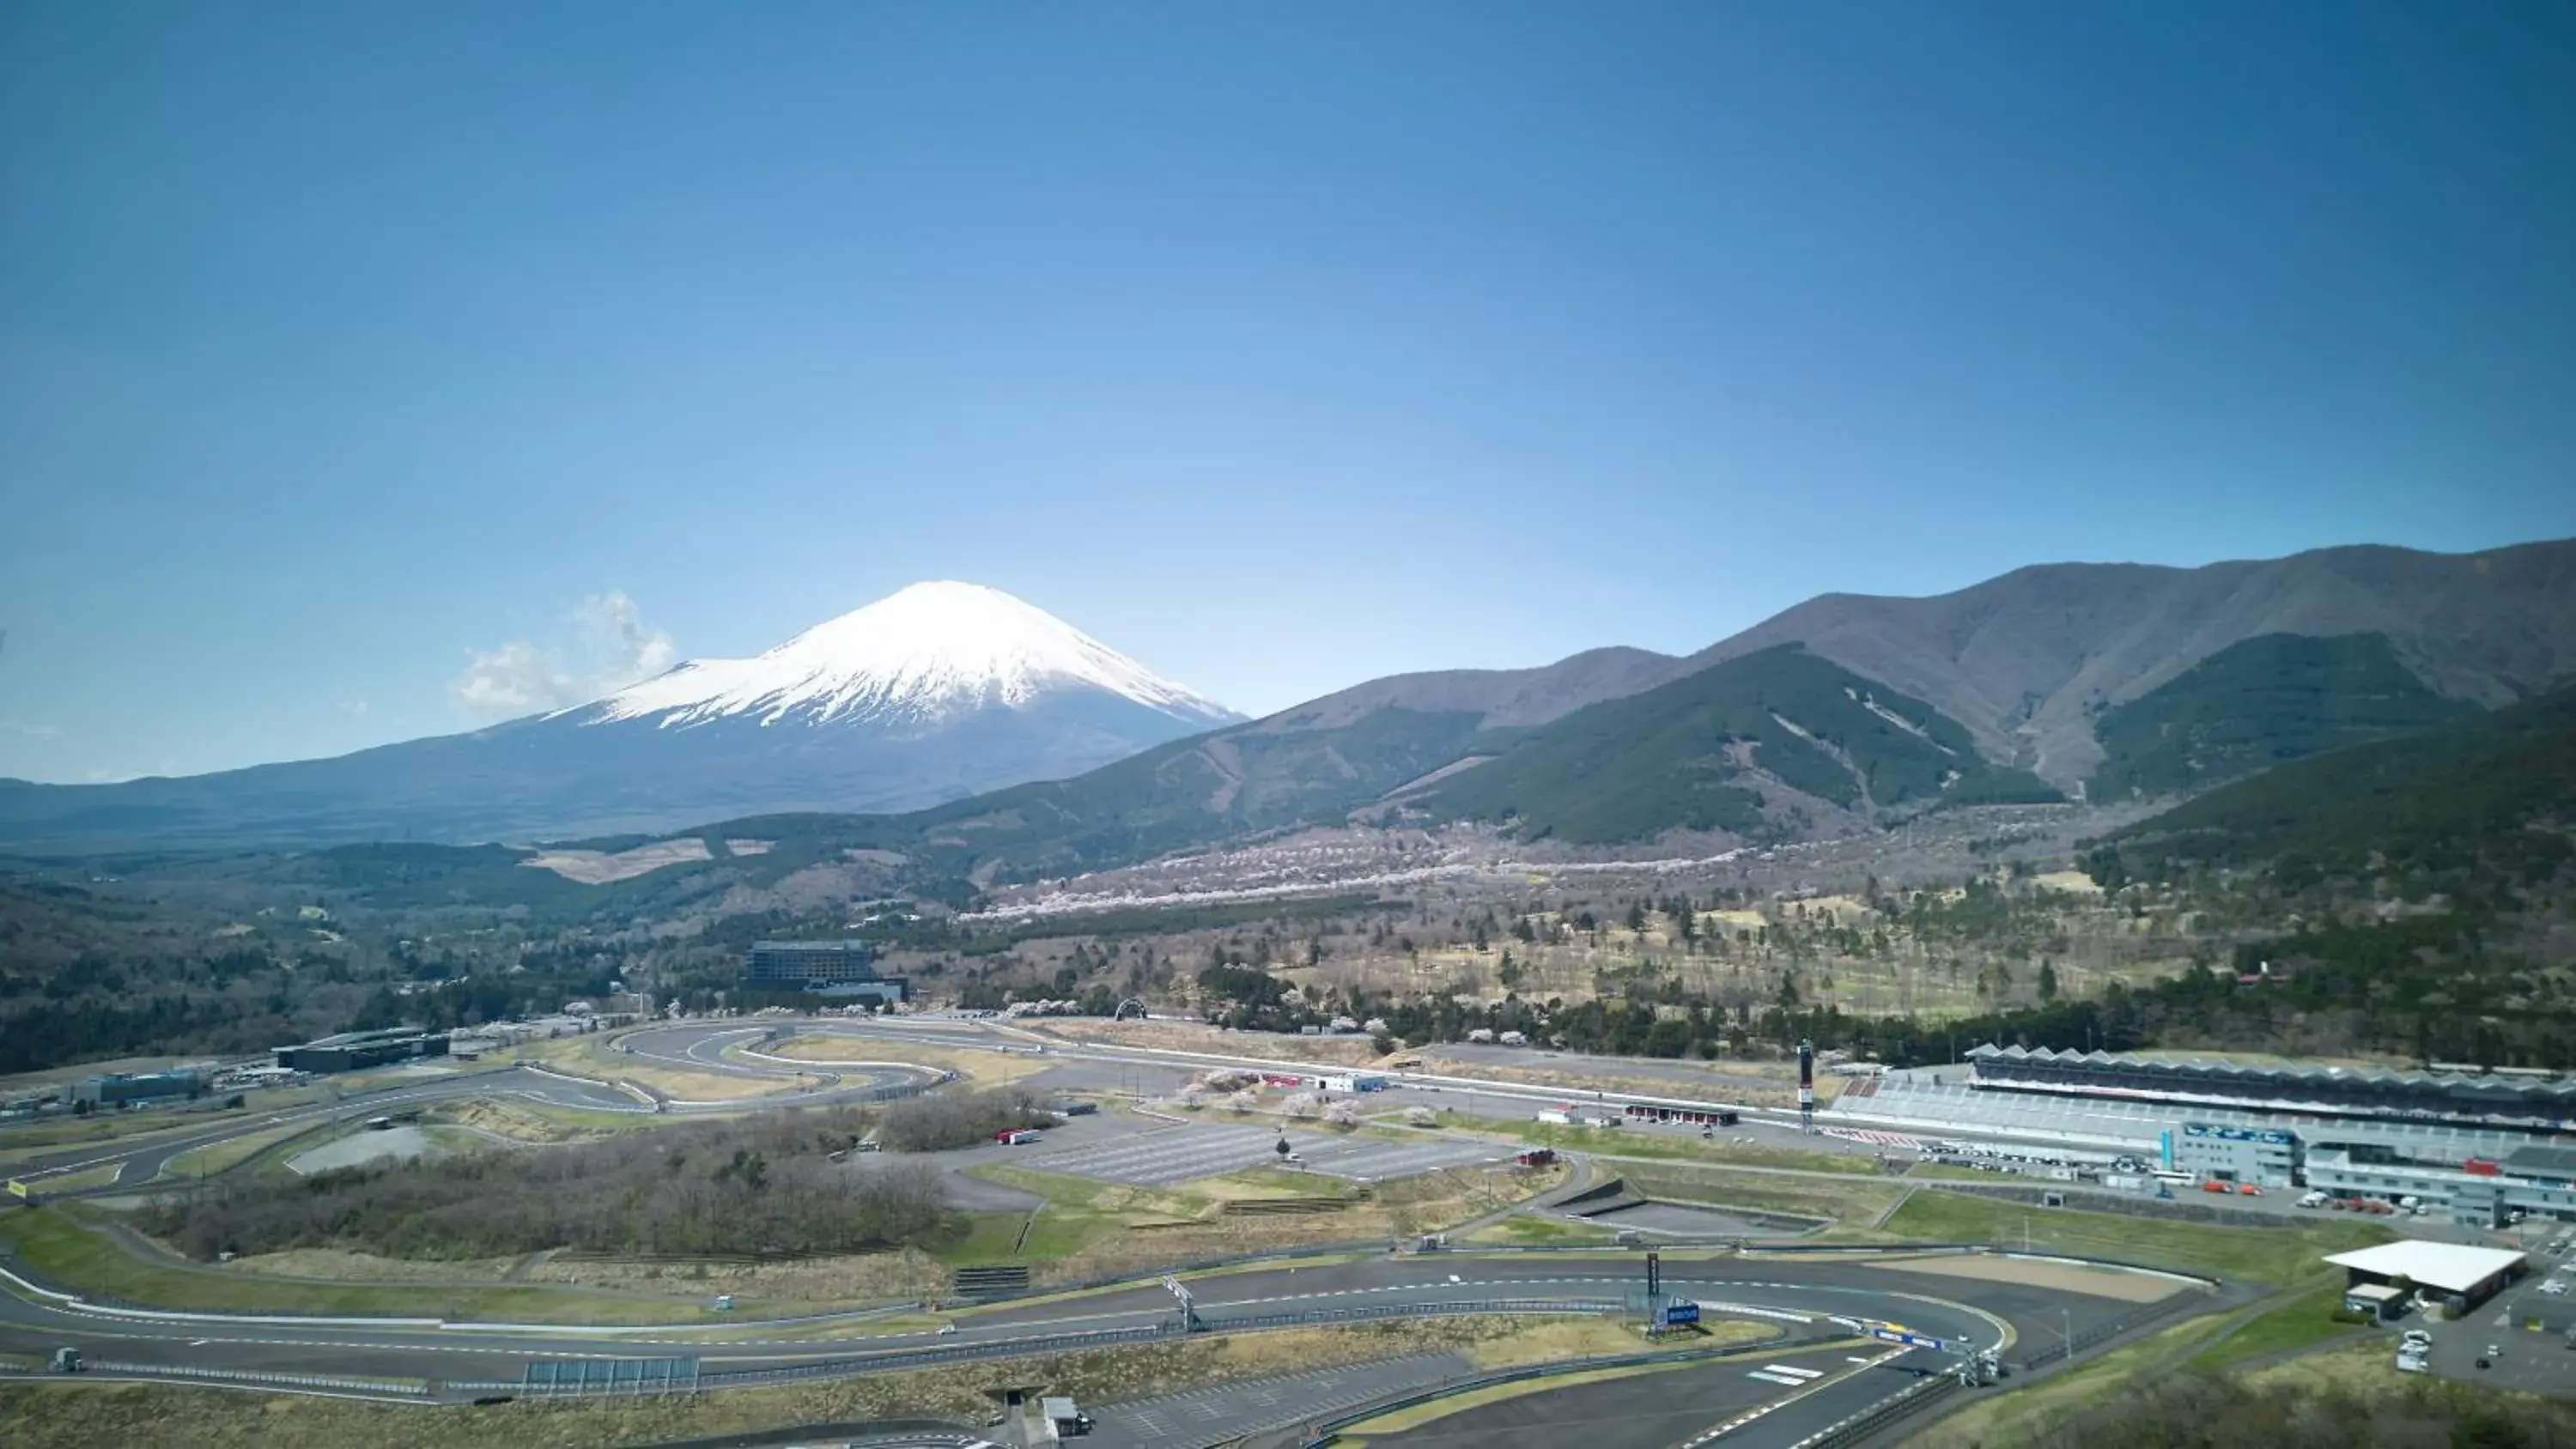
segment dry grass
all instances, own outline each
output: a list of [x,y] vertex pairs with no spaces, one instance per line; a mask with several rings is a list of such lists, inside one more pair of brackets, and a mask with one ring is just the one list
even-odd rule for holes
[[741,1077],[647,1064],[643,1059],[613,1049],[606,1034],[594,1033],[537,1043],[522,1049],[530,1058],[567,1073],[599,1081],[632,1083],[686,1102],[724,1102],[749,1101],[783,1092],[798,1084],[786,1078]]
[[184,1179],[221,1173],[280,1142],[310,1130],[312,1123],[295,1123],[214,1143],[176,1156],[166,1164],[165,1176]]
[[352,1443],[401,1444],[410,1449],[597,1449],[669,1439],[755,1433],[810,1423],[932,1416],[978,1424],[1004,1388],[1038,1388],[1104,1404],[1330,1365],[1425,1352],[1511,1355],[1508,1343],[1535,1327],[1525,1321],[1455,1319],[1371,1324],[1237,1336],[1214,1336],[1050,1358],[961,1365],[828,1383],[648,1401],[431,1408],[151,1386],[72,1382],[0,1385],[0,1442],[47,1445],[51,1449],[127,1449],[136,1444],[188,1444],[194,1449],[341,1449]]
[[[1587,1318],[1539,1321],[1517,1333],[1470,1346],[1463,1355],[1480,1368],[1491,1370],[1579,1358],[1636,1352],[1653,1346],[1636,1327],[1623,1320]],[[1715,1347],[1781,1337],[1778,1327],[1739,1320],[1718,1320],[1705,1325],[1703,1333],[1680,1344],[1685,1347]]]
[[768,1262],[655,1262],[619,1259],[556,1257],[542,1262],[529,1272],[527,1281],[571,1284],[632,1292],[662,1293],[688,1299],[726,1292],[741,1298],[805,1305],[844,1304],[933,1299],[944,1292],[949,1278],[943,1266],[926,1254],[908,1249],[895,1252]]
[[1895,1271],[1936,1275],[1990,1282],[2013,1283],[2137,1303],[2156,1302],[2184,1289],[2182,1282],[2150,1275],[2064,1263],[2041,1262],[1983,1255],[1897,1259],[1881,1265]]
[[999,1052],[943,1048],[869,1038],[844,1037],[825,1033],[798,1036],[760,1050],[767,1055],[823,1066],[851,1066],[864,1063],[899,1062],[953,1071],[970,1080],[989,1077],[997,1080],[1004,1075],[1004,1062],[1029,1064],[1010,1073],[1013,1077],[1033,1074],[1046,1065],[1044,1059]]
[[819,1084],[812,1079],[760,1078],[732,1076],[627,1064],[613,1073],[613,1080],[644,1086],[683,1102],[726,1102],[749,1101]]
[[1619,1164],[1619,1174],[1631,1185],[1651,1197],[1673,1201],[1755,1209],[1832,1220],[1846,1227],[1865,1227],[1896,1201],[1905,1190],[1897,1181],[1858,1177],[1840,1179],[1808,1178],[1769,1173],[1735,1172],[1676,1163],[1647,1165]]
[[[1374,1065],[1382,1060],[1370,1038],[1281,1036],[1252,1032],[1219,1032],[1215,1028],[1176,1023],[1111,1022],[1097,1019],[1062,1018],[1046,1023],[1053,1033],[1069,1039],[1142,1048],[1197,1051],[1237,1057],[1352,1067]],[[1283,972],[1292,979],[1297,972]]]
[[1941,1418],[1906,1441],[1910,1449],[1978,1449],[1985,1445],[2017,1442],[2035,1434],[2051,1422],[2124,1389],[2145,1370],[2177,1358],[2215,1330],[2216,1318],[2201,1318],[2183,1322],[2063,1374],[2023,1388],[1973,1400],[1965,1409]]
[[390,1258],[335,1249],[308,1248],[245,1256],[220,1266],[219,1271],[339,1283],[387,1283],[428,1282],[452,1284],[501,1282],[517,1258],[509,1257],[463,1260],[415,1260]]
[[[1278,1173],[1269,1181],[1237,1177],[1216,1192],[1144,1189],[1007,1169],[985,1175],[1049,1197],[1039,1227],[1056,1220],[1053,1234],[1031,1233],[1033,1278],[1044,1285],[1150,1270],[1174,1263],[1316,1244],[1400,1239],[1447,1228],[1548,1190],[1564,1180],[1560,1167],[1527,1174],[1472,1168],[1447,1169],[1381,1185],[1340,1211],[1293,1216],[1219,1217],[1221,1200],[1259,1196],[1334,1195],[1350,1191],[1349,1185],[1320,1176],[1307,1183]],[[1036,1247],[1043,1239],[1055,1255],[1041,1258]]]
[[2242,1382],[2257,1390],[2279,1384],[2298,1384],[2315,1389],[2338,1389],[2365,1395],[2385,1388],[2391,1376],[2389,1343],[2376,1334],[2339,1347],[2308,1354],[2242,1373]]
[[109,1163],[75,1172],[36,1179],[31,1185],[36,1191],[46,1194],[70,1193],[113,1184],[117,1179],[122,1165],[117,1163]]
[[478,1098],[433,1108],[434,1115],[441,1120],[473,1128],[507,1140],[538,1145],[555,1145],[592,1139],[594,1134],[549,1118],[516,1103],[501,1100]]

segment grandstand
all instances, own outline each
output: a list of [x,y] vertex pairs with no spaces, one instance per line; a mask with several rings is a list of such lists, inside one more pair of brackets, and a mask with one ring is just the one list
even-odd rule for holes
[[1821,1118],[1904,1128],[1932,1136],[2017,1139],[2061,1144],[2082,1154],[2129,1153],[2154,1160],[2164,1156],[2168,1139],[2181,1136],[2191,1123],[2225,1127],[2293,1129],[2304,1142],[2333,1144],[2415,1161],[2459,1163],[2472,1158],[2499,1158],[2532,1142],[2524,1131],[2433,1123],[2342,1118],[2278,1110],[2205,1107],[2134,1098],[1980,1090],[1954,1082],[1936,1083],[1915,1072],[1884,1078],[1873,1095],[1838,1099]]
[[2204,1109],[2236,1107],[2262,1112],[2544,1132],[2576,1130],[2576,1079],[2515,1074],[2375,1071],[2325,1067],[2276,1067],[2215,1060],[2160,1060],[2110,1054],[1985,1045],[1969,1052],[1973,1087],[1981,1091],[2120,1099],[2192,1108],[2197,1120],[2211,1120]]

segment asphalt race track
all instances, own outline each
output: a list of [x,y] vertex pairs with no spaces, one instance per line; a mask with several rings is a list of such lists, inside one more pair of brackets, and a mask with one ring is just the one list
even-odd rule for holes
[[[521,1381],[533,1365],[694,1358],[701,1374],[790,1371],[842,1374],[919,1365],[921,1353],[977,1359],[1061,1348],[1063,1335],[1179,1333],[1176,1299],[1157,1282],[960,1311],[952,1333],[870,1334],[875,1313],[639,1328],[444,1323],[434,1319],[178,1313],[91,1303],[19,1278],[0,1283],[0,1348],[43,1356],[63,1346],[144,1373],[240,1372],[459,1383]],[[1774,1419],[1729,1442],[1793,1443],[1950,1361],[1930,1351],[1800,1349],[1796,1341],[1850,1338],[1857,1322],[1891,1325],[1978,1350],[2010,1340],[2021,1354],[2138,1312],[2133,1303],[2013,1284],[1917,1274],[1829,1257],[1664,1254],[1665,1291],[1700,1301],[1707,1318],[1743,1317],[1781,1328],[1781,1354],[1816,1356],[1812,1372],[1751,1376],[1762,1364],[1731,1360],[1653,1375],[1655,1413],[1639,1415],[1633,1394],[1616,1420],[1585,1386],[1536,1393],[1440,1421],[1389,1443],[1562,1444],[1565,1424],[1583,1422],[1591,1449],[1678,1443],[1734,1413],[1786,1400]],[[1190,1281],[1203,1325],[1219,1331],[1287,1320],[1471,1312],[1506,1299],[1524,1312],[1597,1312],[1643,1293],[1642,1264],[1634,1255],[1427,1253],[1231,1270]],[[734,1111],[916,1091],[941,1075],[930,1068],[857,1062],[871,1039],[990,1046],[1011,1042],[1030,1058],[1029,1073],[1057,1086],[1170,1083],[1215,1063],[1189,1055],[1079,1046],[971,1024],[735,1023],[653,1026],[618,1037],[617,1048],[651,1064],[777,1081],[780,1092],[723,1106]],[[92,1193],[134,1193],[181,1153],[235,1136],[467,1096],[515,1097],[588,1110],[684,1112],[692,1105],[645,1101],[613,1086],[524,1066],[422,1078],[287,1112],[237,1112],[199,1132],[141,1146],[75,1148],[16,1168],[23,1178],[121,1163],[117,1183]],[[1090,1171],[1121,1180],[1154,1180],[1188,1162],[1192,1176],[1265,1155],[1277,1129],[1140,1124],[1103,1137]],[[1130,1437],[1280,1409],[1231,1396],[1272,1391],[1242,1386],[1135,1408],[1152,1423],[1101,1425]],[[740,1051],[779,1029],[850,1038],[853,1062],[792,1065],[748,1059]],[[1336,1148],[1355,1149],[1343,1170],[1359,1176],[1366,1149],[1385,1149],[1384,1170],[1398,1174],[1461,1160],[1457,1144],[1435,1143],[1418,1164],[1405,1143],[1309,1143],[1320,1172]],[[1375,1376],[1360,1375],[1327,1398],[1367,1391]],[[1442,1377],[1447,1366],[1412,1365],[1407,1374]]]

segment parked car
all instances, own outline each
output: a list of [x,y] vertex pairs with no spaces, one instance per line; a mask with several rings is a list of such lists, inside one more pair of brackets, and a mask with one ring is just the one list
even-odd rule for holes
[[2257,1184],[2248,1182],[2239,1185],[2237,1191],[2240,1195],[2249,1196],[2263,1196],[2263,1189]]

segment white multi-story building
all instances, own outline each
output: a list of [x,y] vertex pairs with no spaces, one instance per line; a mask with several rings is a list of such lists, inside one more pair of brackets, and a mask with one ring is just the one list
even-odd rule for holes
[[2291,1188],[2300,1182],[2301,1151],[2298,1137],[2288,1130],[2220,1125],[2190,1122],[2171,1138],[2171,1166],[2201,1179],[2232,1183],[2250,1183],[2269,1188]]

